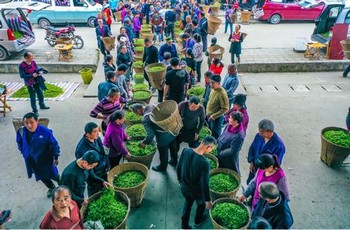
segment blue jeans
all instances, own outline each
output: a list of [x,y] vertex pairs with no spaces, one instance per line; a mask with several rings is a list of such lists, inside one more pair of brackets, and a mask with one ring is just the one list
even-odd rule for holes
[[232,35],[233,31],[233,25],[229,20],[225,19],[225,29],[224,33],[225,33],[227,32],[227,28],[229,25],[230,29],[230,35]]
[[45,106],[44,101],[44,97],[42,89],[39,86],[39,84],[34,84],[31,86],[27,86],[28,91],[29,93],[32,110],[34,113],[38,112],[38,110],[36,104],[36,94],[38,99],[40,107],[44,107]]
[[224,115],[222,115],[220,116],[214,120],[209,120],[209,129],[211,130],[212,134],[213,137],[217,139],[220,135],[222,131],[222,126],[224,118]]

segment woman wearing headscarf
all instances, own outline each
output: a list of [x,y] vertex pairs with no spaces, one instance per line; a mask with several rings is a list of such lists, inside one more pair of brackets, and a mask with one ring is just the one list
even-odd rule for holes
[[259,185],[263,182],[272,182],[276,184],[278,188],[284,195],[287,201],[289,201],[289,196],[288,185],[286,177],[284,171],[280,167],[277,156],[269,154],[261,154],[255,163],[258,169],[256,174],[253,180],[252,179],[248,185],[248,188],[244,191],[242,196],[239,197],[238,201],[242,202],[243,201],[250,196],[252,196],[252,209],[253,211],[259,199],[259,189],[258,191]]
[[218,152],[217,156],[219,160],[219,168],[226,168],[231,169],[240,174],[239,165],[239,153],[244,142],[245,134],[242,123],[243,116],[239,111],[235,111],[230,114],[230,117],[228,121],[228,125],[227,125],[222,133],[218,138],[218,147],[217,152]]

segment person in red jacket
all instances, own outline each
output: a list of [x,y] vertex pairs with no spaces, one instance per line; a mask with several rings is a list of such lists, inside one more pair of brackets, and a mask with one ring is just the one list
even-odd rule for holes
[[209,70],[213,72],[213,74],[221,75],[222,71],[224,67],[224,65],[219,58],[214,58],[212,61],[211,66],[210,64]]
[[110,30],[111,30],[112,18],[111,11],[109,7],[109,4],[105,3],[104,2],[102,9],[102,11],[106,21],[106,23]]

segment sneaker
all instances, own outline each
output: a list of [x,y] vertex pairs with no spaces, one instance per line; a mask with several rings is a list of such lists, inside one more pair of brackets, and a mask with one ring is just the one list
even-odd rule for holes
[[51,187],[53,188],[48,189],[47,193],[47,197],[50,198],[52,196],[52,192],[55,188],[56,187]]
[[50,107],[45,105],[41,106],[40,105],[40,109],[44,110],[49,109],[50,109]]
[[197,227],[198,227],[205,223],[207,221],[208,217],[207,215],[203,215],[202,219],[197,223],[195,221],[194,226]]
[[176,167],[177,165],[177,161],[173,160],[171,160],[168,162],[171,166]]

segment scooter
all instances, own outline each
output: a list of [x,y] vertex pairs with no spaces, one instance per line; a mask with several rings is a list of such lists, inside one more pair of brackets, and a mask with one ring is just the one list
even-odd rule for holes
[[57,29],[51,26],[48,26],[45,28],[46,32],[45,40],[47,40],[48,44],[53,47],[54,46],[57,44],[57,39],[67,38],[72,40],[73,48],[74,49],[79,49],[83,48],[84,44],[84,42],[80,35],[76,35],[74,34],[75,28],[73,25],[68,25],[68,26],[61,29]]

